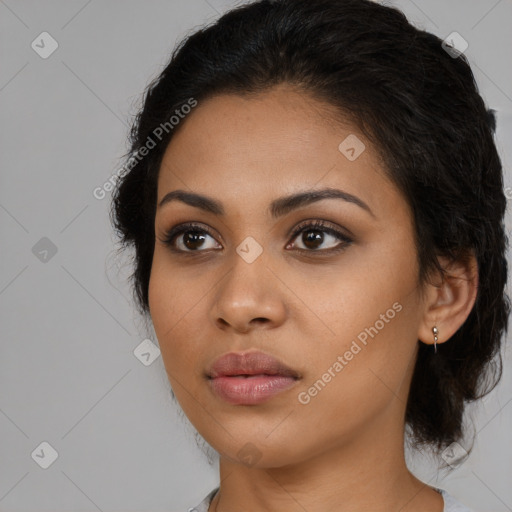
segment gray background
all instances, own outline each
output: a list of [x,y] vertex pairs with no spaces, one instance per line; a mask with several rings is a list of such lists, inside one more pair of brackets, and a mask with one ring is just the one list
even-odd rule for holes
[[[236,2],[219,0],[71,1],[0,0],[1,56],[0,76],[1,152],[0,221],[2,241],[0,276],[1,345],[0,364],[0,511],[184,511],[198,503],[217,483],[217,464],[210,465],[196,444],[194,432],[172,401],[161,356],[147,366],[133,353],[145,337],[157,340],[134,311],[126,280],[129,270],[128,254],[116,259],[114,238],[108,219],[109,194],[101,201],[92,195],[120,166],[120,158],[126,150],[127,124],[147,83],[160,72],[176,42],[199,26],[212,21]],[[468,55],[484,100],[499,113],[497,139],[509,187],[512,131],[511,0],[447,1],[395,1],[413,23],[442,37],[456,30],[469,42]],[[505,371],[500,386],[478,406],[468,410],[478,432],[474,453],[450,475],[436,474],[435,461],[411,455],[410,465],[421,479],[444,488],[480,512],[512,511],[512,360],[509,342],[505,351]],[[60,46],[51,56],[43,60],[30,45],[44,30],[50,33]],[[40,444],[45,441],[59,453],[52,465],[43,470]]]

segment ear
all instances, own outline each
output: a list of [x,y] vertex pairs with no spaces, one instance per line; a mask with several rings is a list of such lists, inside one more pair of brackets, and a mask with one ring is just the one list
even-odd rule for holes
[[446,271],[443,279],[438,275],[435,281],[426,285],[424,304],[424,313],[418,330],[418,339],[427,344],[434,344],[433,326],[436,326],[438,331],[438,344],[446,342],[461,327],[471,312],[476,299],[478,288],[478,265],[474,253],[470,253],[465,259],[453,262],[445,257],[438,257],[438,261]]

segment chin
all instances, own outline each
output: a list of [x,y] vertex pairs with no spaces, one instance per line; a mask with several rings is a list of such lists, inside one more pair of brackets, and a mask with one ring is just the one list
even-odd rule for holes
[[259,433],[243,435],[232,438],[227,434],[223,435],[222,439],[216,438],[209,443],[220,455],[233,463],[239,464],[248,468],[260,469],[281,467],[298,463],[308,457],[303,450],[299,451],[297,447],[305,448],[300,440],[300,435],[295,442],[289,435],[286,440],[276,435],[274,439],[272,439],[273,434],[262,433],[260,429]]

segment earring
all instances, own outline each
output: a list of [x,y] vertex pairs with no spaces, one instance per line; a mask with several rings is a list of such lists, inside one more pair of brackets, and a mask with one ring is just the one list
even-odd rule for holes
[[437,353],[437,343],[438,339],[437,334],[438,334],[438,330],[436,326],[435,325],[432,329],[434,337],[434,343],[435,353]]

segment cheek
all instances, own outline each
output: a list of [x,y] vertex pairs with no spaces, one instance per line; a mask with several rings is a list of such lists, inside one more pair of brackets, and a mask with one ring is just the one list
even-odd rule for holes
[[318,434],[318,421],[314,418],[322,418],[322,428],[327,437],[332,436],[333,442],[343,433],[349,435],[369,422],[391,406],[400,408],[407,401],[407,392],[414,363],[417,345],[414,331],[415,313],[406,300],[405,293],[401,297],[399,290],[384,297],[376,291],[372,296],[369,289],[359,289],[358,294],[349,301],[345,295],[335,301],[343,307],[324,311],[329,314],[325,319],[334,333],[322,337],[322,342],[312,347],[306,344],[309,362],[307,376],[302,386],[297,390],[296,399],[301,420],[303,435],[313,435]]
[[175,289],[175,283],[171,283],[167,273],[164,270],[155,253],[153,261],[148,290],[148,299],[151,319],[160,342],[163,341],[163,333],[167,330],[171,329],[173,322],[175,322],[175,305],[171,299]]
[[196,295],[190,287],[182,286],[181,280],[170,276],[177,275],[168,271],[160,272],[157,264],[152,271],[148,292],[151,318],[158,341],[166,373],[174,394],[180,406],[188,416],[197,405],[195,397],[199,394],[196,387],[200,381],[198,374],[202,369],[198,359],[201,351],[194,347],[194,340],[200,339],[196,332],[198,322],[192,321],[192,315],[195,311],[194,303],[198,308]]
[[[308,338],[321,339],[321,343],[305,345],[311,370],[310,377],[312,381],[316,379],[329,380],[327,373],[335,373],[339,378],[332,379],[333,387],[348,385],[352,389],[359,388],[364,396],[364,390],[376,384],[381,379],[393,386],[399,382],[408,370],[417,342],[417,330],[419,309],[417,282],[417,269],[412,255],[405,251],[398,253],[391,247],[374,252],[378,257],[357,258],[353,263],[344,267],[317,286],[310,286],[308,302],[313,305],[323,323],[315,322],[316,328],[309,331]],[[343,357],[341,363],[337,356]]]
[[156,255],[154,261],[149,283],[148,294],[151,318],[159,344],[165,366],[167,371],[181,380],[189,380],[202,370],[197,362],[202,352],[200,342],[205,337],[201,333],[205,327],[205,306],[207,299],[207,295],[211,289],[211,284],[202,279],[192,279],[182,270],[170,267],[163,258]]
[[148,294],[151,316],[156,332],[162,336],[162,343],[173,337],[176,330],[179,325],[193,309],[198,300],[199,290],[195,290],[198,284],[197,280],[184,279],[184,272],[174,265],[169,264],[161,250],[156,248],[149,283]]

